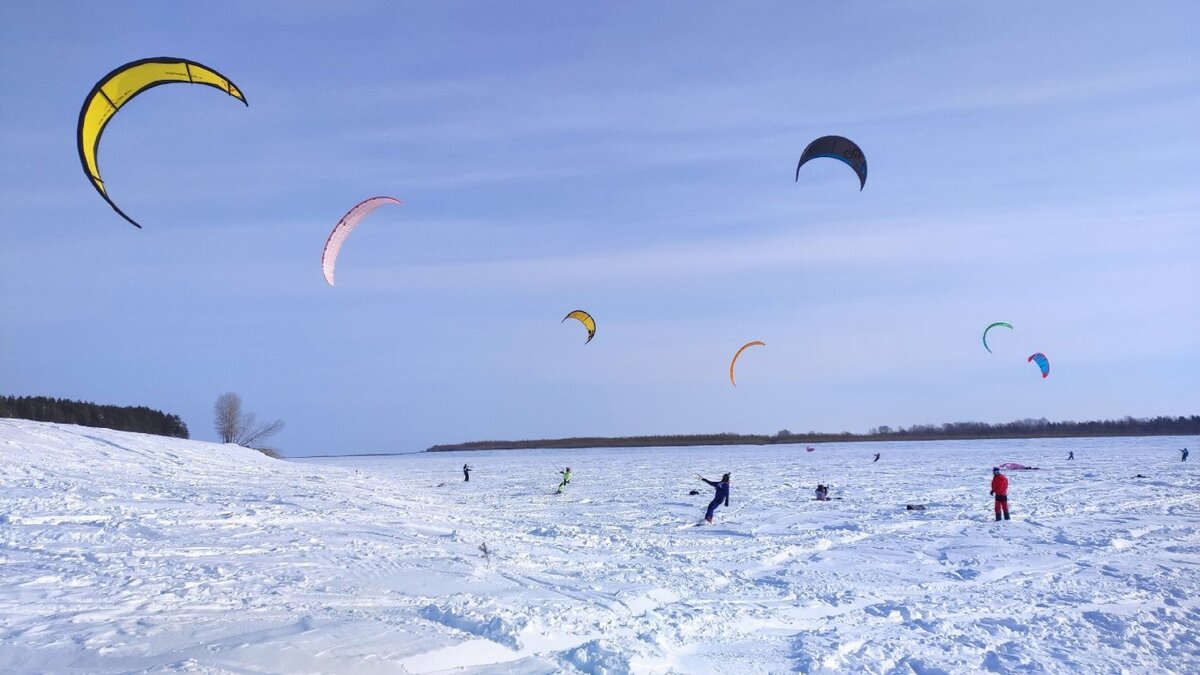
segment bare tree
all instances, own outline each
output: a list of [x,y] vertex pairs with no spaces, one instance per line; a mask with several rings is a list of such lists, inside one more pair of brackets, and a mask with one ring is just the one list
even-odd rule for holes
[[258,424],[254,413],[243,413],[241,399],[236,393],[228,392],[219,396],[214,405],[214,427],[222,443],[233,443],[246,447],[253,447],[256,442],[264,440],[274,435],[284,428],[284,423],[280,420]]
[[228,392],[219,396],[214,405],[214,426],[221,443],[231,443],[238,434],[239,420],[241,416],[241,399],[236,393]]

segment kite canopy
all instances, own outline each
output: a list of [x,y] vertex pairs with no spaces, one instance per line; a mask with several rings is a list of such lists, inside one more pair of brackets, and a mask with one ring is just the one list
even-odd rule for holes
[[831,135],[821,137],[811,142],[803,152],[796,169],[796,181],[798,181],[801,167],[810,160],[819,157],[826,157],[840,160],[852,168],[860,179],[860,191],[864,188],[867,175],[867,163],[864,154],[859,146],[849,139],[839,136]]
[[1043,380],[1048,376],[1050,369],[1049,361],[1045,355],[1041,353],[1036,353],[1028,357],[1027,362],[1036,362],[1041,371]]
[[736,363],[743,351],[752,346],[765,346],[764,342],[755,340],[747,343],[738,349],[730,363],[729,374],[731,384],[736,387],[736,384],[734,375],[734,371]]
[[568,319],[575,319],[581,322],[587,330],[587,339],[584,344],[589,343],[594,336],[596,329],[596,325],[592,316],[588,313],[582,310],[573,310],[564,317],[560,323],[564,322]]
[[1018,463],[1009,462],[1007,463],[1002,463],[998,465],[998,468],[1008,470],[1037,470],[1037,467],[1033,467],[1025,465]]
[[1005,327],[1009,329],[1013,329],[1013,326],[1005,322],[996,322],[989,325],[985,330],[983,334],[983,344],[989,353],[993,352],[988,345],[987,338],[988,333],[992,328],[999,327]]
[[389,203],[402,204],[400,200],[387,196],[378,196],[364,200],[349,210],[335,225],[328,238],[322,254],[322,268],[325,279],[329,285],[334,286],[334,273],[337,257],[344,242],[359,223],[363,219],[379,207]]
[[248,105],[243,93],[228,78],[201,64],[185,59],[169,57],[155,57],[128,63],[110,72],[95,85],[87,96],[80,111],[77,132],[78,153],[84,170],[96,189],[116,212],[136,227],[142,227],[121,210],[108,195],[99,171],[97,154],[100,139],[109,120],[128,102],[143,91],[159,85],[173,83],[186,83],[206,85],[219,89]]

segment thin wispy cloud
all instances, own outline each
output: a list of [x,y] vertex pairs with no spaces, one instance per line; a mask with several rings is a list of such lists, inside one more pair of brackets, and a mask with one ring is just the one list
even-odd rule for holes
[[[289,425],[279,441],[287,451],[379,451],[496,434],[689,432],[710,430],[853,429],[964,418],[1059,417],[1193,413],[1200,404],[1200,293],[1197,172],[1192,156],[1200,131],[1200,50],[1193,36],[1200,9],[1180,3],[1098,12],[1067,6],[945,4],[870,6],[628,4],[597,7],[536,3],[509,6],[310,2],[234,8],[218,17],[191,7],[3,5],[0,80],[21,102],[0,111],[0,207],[6,231],[0,268],[0,376],[14,391],[153,405],[179,413],[203,431],[214,395],[232,389]],[[207,60],[248,92],[248,109],[205,87],[160,87],[122,109],[106,132],[100,160],[112,197],[147,227],[136,231],[114,214],[83,176],[74,144],[78,107],[94,80],[121,62],[161,52]],[[318,257],[328,231],[349,206],[375,193],[397,195],[405,205],[365,221],[343,248],[336,288],[323,283]],[[865,148],[871,171],[865,188],[836,160],[811,161],[794,181],[795,162],[809,140],[829,133],[851,136]],[[1012,365],[981,350],[978,332],[993,319],[1014,322]],[[732,391],[723,372],[732,349],[752,338],[770,346],[746,364],[746,386]],[[579,306],[595,313],[601,330],[586,348],[559,318]],[[1025,350],[1053,351],[1054,377],[1030,384]]]

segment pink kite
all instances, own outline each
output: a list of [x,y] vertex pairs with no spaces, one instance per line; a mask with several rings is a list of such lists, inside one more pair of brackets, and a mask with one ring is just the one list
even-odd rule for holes
[[1009,462],[1010,463],[1003,463],[998,465],[1000,468],[1008,470],[1037,470],[1039,467],[1035,467],[1027,466],[1022,464]]
[[339,221],[330,233],[322,253],[322,268],[325,279],[330,286],[334,286],[334,273],[337,256],[344,242],[360,221],[380,206],[391,203],[401,204],[400,200],[387,196],[371,197],[361,202],[349,210]]

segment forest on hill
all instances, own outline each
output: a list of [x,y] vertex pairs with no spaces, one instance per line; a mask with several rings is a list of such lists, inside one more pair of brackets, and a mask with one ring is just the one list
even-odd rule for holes
[[90,402],[39,396],[0,396],[0,418],[17,418],[45,422],[53,422],[152,434],[186,439],[190,436],[187,427],[178,415],[169,414],[143,406],[125,406],[103,405]]

